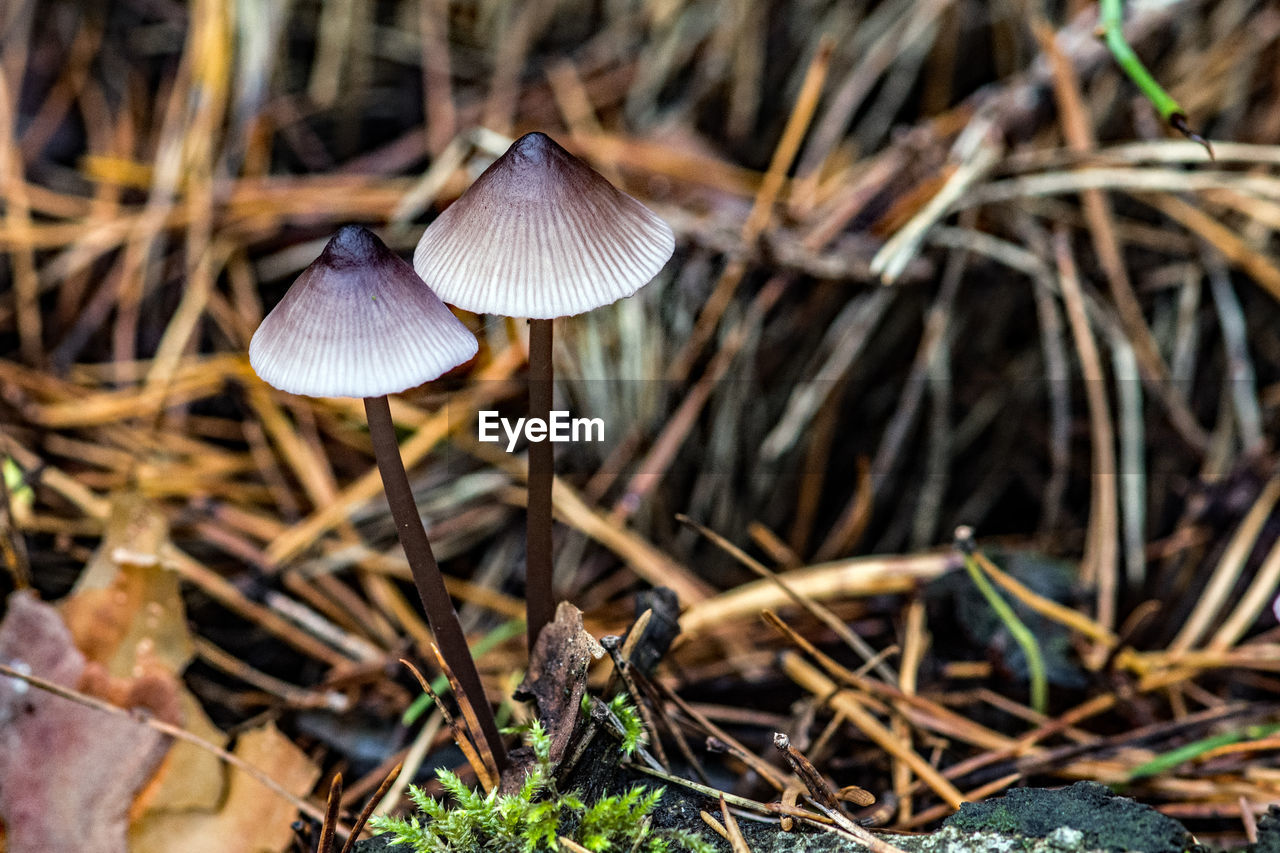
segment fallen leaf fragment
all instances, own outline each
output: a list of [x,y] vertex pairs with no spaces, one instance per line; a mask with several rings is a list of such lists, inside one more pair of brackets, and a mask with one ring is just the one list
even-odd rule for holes
[[[0,678],[0,820],[5,828],[7,853],[92,850],[96,853],[125,853],[128,813],[136,792],[146,783],[167,750],[169,739],[129,718],[111,716],[39,690],[17,679]],[[112,678],[99,666],[87,664],[56,610],[25,591],[9,596],[7,613],[0,627],[0,662],[71,688],[83,689],[127,707],[143,707],[162,715],[171,713],[178,699],[174,685],[157,676],[123,680]]]
[[581,716],[580,705],[586,689],[586,674],[591,663],[604,655],[604,648],[583,628],[583,613],[568,602],[560,602],[554,620],[541,631],[530,659],[528,672],[515,694],[520,698],[532,698],[537,705],[538,715],[551,739],[550,757],[553,763],[558,762],[566,752],[576,725]]
[[[160,555],[169,542],[169,525],[162,509],[139,493],[127,490],[113,495],[102,542],[79,577],[73,590],[58,606],[79,650],[117,677],[170,676],[180,691],[174,722],[213,743],[224,745],[226,737],[209,720],[198,702],[179,679],[195,653],[177,574],[163,567]],[[157,773],[133,807],[135,821],[150,813],[194,809],[217,810],[225,784],[224,772],[218,757],[190,743],[180,741],[174,744]]]
[[[297,813],[292,805],[241,770],[233,768],[228,773],[229,778],[226,797],[217,811],[154,815],[136,825],[130,836],[130,853],[170,853],[176,849],[186,853],[277,853],[288,848],[293,838],[291,824]],[[235,754],[299,797],[310,792],[319,776],[319,768],[272,724],[240,735],[234,750]]]
[[111,496],[111,508],[102,542],[82,572],[72,592],[58,605],[77,645],[89,659],[104,664],[114,676],[138,675],[140,668],[158,667],[179,675],[195,655],[176,573],[162,567],[160,555],[168,542],[168,524],[160,508],[136,493],[125,492]]

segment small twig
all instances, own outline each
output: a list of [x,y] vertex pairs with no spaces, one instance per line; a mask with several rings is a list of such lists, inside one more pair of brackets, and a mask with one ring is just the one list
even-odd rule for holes
[[779,791],[784,790],[787,786],[787,779],[782,772],[746,748],[734,738],[689,704],[677,694],[659,682],[654,682],[664,696],[676,705],[681,711],[699,724],[708,733],[726,745],[726,749],[738,758]]
[[647,696],[654,697],[653,710],[656,711],[664,729],[673,737],[679,750],[693,772],[704,782],[709,782],[709,777],[702,764],[694,752],[681,728],[671,717],[664,703],[656,700],[663,695],[647,677],[636,671],[632,673],[633,680],[637,680],[637,685]]
[[[682,514],[676,514],[675,520],[692,528],[754,573],[776,585],[789,599],[831,630],[866,662],[877,661],[877,653],[842,620],[827,607],[798,591],[779,574],[770,570],[729,541],[714,531]],[[887,681],[895,681],[897,676],[888,665],[881,661],[874,664],[877,673]]]
[[653,608],[648,608],[638,616],[629,629],[621,647],[621,659],[628,664],[631,660],[633,653],[643,636],[653,616]]
[[1103,645],[1114,647],[1120,644],[1119,638],[1076,610],[1061,604],[1034,591],[996,565],[981,550],[975,550],[973,556],[985,574],[1020,602],[1040,615]]
[[798,776],[807,788],[812,799],[838,811],[842,800],[861,806],[870,805],[875,802],[875,797],[865,790],[855,785],[846,786],[838,792],[834,791],[805,755],[792,745],[789,738],[783,733],[778,732],[773,735],[774,746],[781,752],[794,773]]
[[1263,451],[1266,440],[1263,432],[1261,408],[1257,395],[1257,378],[1249,348],[1249,333],[1244,310],[1236,293],[1223,257],[1217,251],[1207,248],[1200,253],[1222,336],[1227,362],[1227,371],[1241,444],[1246,453]]
[[793,652],[787,651],[781,655],[781,666],[789,677],[813,695],[825,697],[833,709],[846,715],[852,723],[881,748],[903,761],[942,799],[956,810],[964,799],[961,792],[932,765],[907,744],[900,743],[888,729],[865,708],[850,691],[841,688]]
[[906,853],[901,849],[880,839],[847,817],[837,809],[830,809],[819,803],[814,803],[815,807],[830,819],[840,829],[875,853]]
[[[615,635],[600,638],[600,643],[609,655],[614,665],[615,671],[623,682],[650,736],[649,741],[658,760],[664,767],[669,767],[670,763],[661,744],[658,731],[651,711],[630,672],[629,662],[620,651],[623,642]],[[633,627],[632,635],[636,633]]]
[[1096,620],[1109,631],[1114,626],[1117,585],[1118,513],[1115,476],[1116,467],[1113,423],[1106,393],[1106,379],[1096,341],[1090,326],[1084,294],[1066,232],[1061,227],[1055,231],[1053,243],[1062,298],[1079,356],[1090,419],[1092,451],[1092,483],[1090,513],[1081,578],[1096,585]]
[[[455,742],[475,772],[480,783],[487,792],[493,790],[497,784],[497,773],[482,759],[471,738],[478,736],[474,731],[469,734],[447,710],[442,702],[425,678],[413,664],[404,659],[400,659],[401,663],[407,667],[418,681],[423,691],[431,696],[445,721],[453,733]],[[450,677],[450,683],[461,706],[461,695]],[[447,667],[439,656],[438,661],[447,673]],[[438,651],[432,645],[432,650],[438,655]],[[463,708],[464,717],[466,712]]]
[[724,825],[733,853],[752,853],[751,849],[745,840],[735,817],[729,808],[722,793],[720,799],[721,813],[724,819]]
[[928,231],[950,213],[962,198],[981,182],[998,163],[1003,152],[1003,142],[993,121],[986,118],[975,118],[956,141],[953,150],[957,161],[950,171],[938,192],[923,205],[918,212],[889,239],[871,261],[871,273],[879,275],[884,284],[894,283],[919,251]]
[[353,825],[347,839],[340,853],[351,853],[357,839],[363,831],[364,827],[377,805],[391,788],[401,771],[404,763],[397,763],[386,775],[374,793],[369,797]]
[[[787,787],[782,793],[780,800],[782,805],[791,808],[795,808],[797,804],[798,798],[803,789],[800,785],[793,784]],[[793,818],[789,815],[781,817],[780,824],[783,831],[789,832],[793,830],[794,824]]]
[[[1227,543],[1208,580],[1196,601],[1195,606],[1166,650],[1175,657],[1192,649],[1210,629],[1221,608],[1228,600],[1238,583],[1246,562],[1253,551],[1273,510],[1280,501],[1280,474],[1271,479],[1261,491]],[[1220,628],[1218,636],[1225,639],[1228,635]]]
[[341,802],[343,782],[341,773],[336,773],[331,783],[319,841],[317,848],[317,853],[332,853],[332,850]]
[[800,809],[785,809],[779,804],[767,804],[721,791],[715,787],[701,784],[649,767],[629,762],[623,762],[622,766],[662,780],[667,783],[688,789],[713,799],[722,798],[728,803],[761,815],[776,817],[780,814],[787,814],[811,820],[822,821],[822,816]]
[[718,820],[705,810],[701,810],[700,815],[701,819],[719,835],[726,841],[730,841],[729,835],[723,824],[721,824]]

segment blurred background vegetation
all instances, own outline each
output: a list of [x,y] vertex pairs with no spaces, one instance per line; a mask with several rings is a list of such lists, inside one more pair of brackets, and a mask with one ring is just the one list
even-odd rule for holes
[[[7,582],[55,598],[70,590],[124,492],[146,495],[170,529],[194,632],[252,670],[343,694],[345,714],[299,708],[297,696],[246,684],[216,651],[199,652],[186,680],[224,729],[265,712],[329,769],[344,765],[372,778],[407,735],[395,725],[411,685],[393,662],[424,641],[356,401],[295,399],[260,384],[243,355],[256,324],[342,223],[366,223],[407,256],[426,223],[520,132],[544,130],[666,218],[678,235],[675,259],[635,298],[560,324],[557,391],[575,415],[606,419],[606,442],[561,450],[557,580],[597,633],[625,626],[637,590],[666,583],[694,613],[699,632],[676,650],[671,684],[714,707],[744,704],[781,727],[802,694],[770,663],[780,641],[733,593],[756,575],[675,517],[682,513],[800,580],[879,650],[924,630],[909,593],[959,564],[946,549],[958,524],[1031,559],[1030,576],[1142,650],[1198,649],[1231,613],[1244,625],[1215,649],[1271,639],[1276,622],[1262,606],[1231,609],[1276,558],[1274,441],[1280,395],[1280,275],[1274,232],[1280,225],[1280,13],[1263,0],[1128,2],[1126,31],[1141,56],[1215,146],[1217,160],[1164,126],[1096,40],[1093,3],[1008,0],[480,0],[191,0],[9,0],[0,11],[0,348],[0,449],[8,459]],[[524,327],[500,319],[463,316],[484,342],[477,361],[395,402],[422,511],[476,637],[521,613],[523,460],[474,442],[476,408],[521,412]],[[934,650],[918,661],[920,689],[965,691],[966,680],[1025,700],[1019,667],[936,605]],[[1280,689],[1265,668],[1221,661],[1183,691],[1120,704],[1095,736]],[[1149,783],[1146,793],[1183,818],[1235,820],[1277,785],[1272,766],[1240,788]],[[1125,680],[1067,645],[1058,710]],[[516,682],[524,650],[510,639],[481,658],[497,699]],[[846,730],[833,766],[870,763],[884,788],[911,786]],[[996,727],[1028,724],[990,695],[953,703]],[[323,623],[331,656],[263,640]],[[799,612],[794,626],[821,644],[835,638]],[[289,614],[286,627],[264,625],[262,613]],[[1044,763],[1025,775],[1073,773]]]

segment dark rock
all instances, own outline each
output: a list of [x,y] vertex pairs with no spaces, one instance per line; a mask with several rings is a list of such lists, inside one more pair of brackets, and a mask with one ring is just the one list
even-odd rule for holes
[[391,835],[381,835],[359,841],[354,846],[355,853],[414,853],[409,847],[393,845]]
[[1178,821],[1163,815],[1150,807],[1117,795],[1103,785],[1091,782],[1080,782],[1063,789],[1014,789],[1005,796],[980,803],[964,803],[956,814],[947,819],[944,825],[967,831],[988,831],[1042,838],[1063,827],[1081,831],[1084,847],[1114,851],[1143,851],[1147,853],[1181,853],[1196,847],[1194,839]]
[[1257,841],[1243,849],[1242,853],[1280,853],[1280,805],[1270,805],[1267,812],[1259,820],[1257,826]]

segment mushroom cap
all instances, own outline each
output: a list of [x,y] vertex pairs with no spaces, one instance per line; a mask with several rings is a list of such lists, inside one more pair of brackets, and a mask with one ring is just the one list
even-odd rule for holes
[[308,396],[374,397],[396,392],[427,382],[474,357],[478,348],[477,340],[410,267],[369,230],[359,226],[344,226],[328,243],[318,258],[304,270],[275,308],[263,320],[249,343],[250,365],[265,382],[283,391]]
[[446,302],[473,312],[542,319],[579,314],[632,295],[658,273],[674,251],[674,234],[657,215],[542,133],[530,133],[520,138],[426,229],[415,251],[414,268]]

